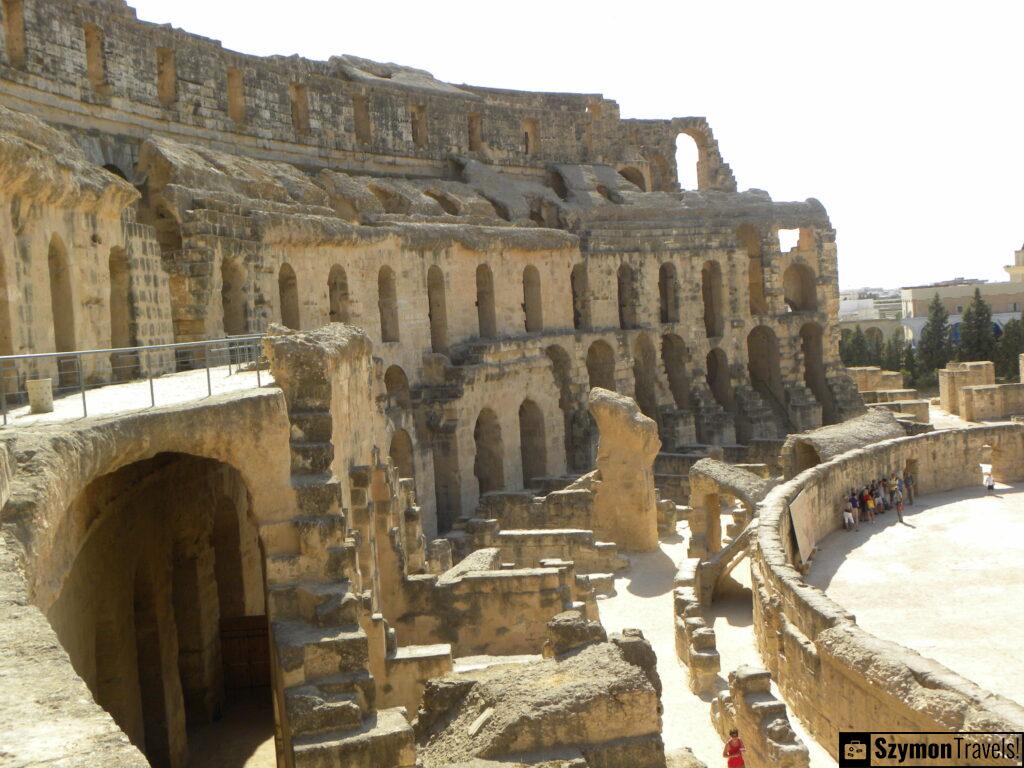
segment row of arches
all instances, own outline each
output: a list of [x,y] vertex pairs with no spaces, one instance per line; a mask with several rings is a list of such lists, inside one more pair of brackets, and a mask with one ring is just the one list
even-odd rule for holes
[[[506,487],[504,468],[504,444],[499,420],[493,409],[484,406],[480,411],[474,426],[474,439],[475,455],[473,473],[477,481],[480,494],[502,490]],[[528,488],[548,472],[547,449],[543,412],[535,401],[528,398],[523,400],[518,410],[520,453],[523,481],[523,487]]]
[[[720,338],[725,330],[725,289],[721,265],[715,260],[707,260],[701,268],[701,295],[705,333],[708,338]],[[428,318],[433,352],[446,352],[448,347],[447,292],[445,274],[439,266],[433,264],[427,271]],[[395,272],[390,266],[381,266],[377,279],[378,308],[382,342],[400,341],[398,292]],[[815,311],[817,307],[816,280],[813,270],[804,263],[793,263],[783,272],[784,299],[789,311]],[[640,328],[641,289],[637,268],[625,263],[618,267],[616,284],[619,328],[624,329]],[[241,293],[246,273],[234,262],[225,260],[223,269],[224,323],[227,334],[245,333],[245,315]],[[485,262],[476,268],[475,280],[478,332],[481,339],[495,338],[498,334],[493,270]],[[527,264],[522,273],[522,319],[524,333],[541,333],[545,327],[541,274],[536,266]],[[658,277],[659,321],[663,324],[679,323],[681,319],[680,288],[677,267],[673,262],[660,264]],[[352,303],[344,268],[334,264],[328,276],[329,316],[332,322],[351,322]],[[300,328],[298,285],[294,269],[286,262],[279,270],[279,297],[282,321],[287,327]],[[570,272],[574,329],[587,331],[591,325],[587,271],[584,264],[578,262]],[[759,315],[767,312],[760,261],[752,256],[749,281],[751,312]]]

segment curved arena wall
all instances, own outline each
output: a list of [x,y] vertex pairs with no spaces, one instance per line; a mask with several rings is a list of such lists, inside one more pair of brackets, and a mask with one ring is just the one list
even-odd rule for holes
[[919,495],[945,491],[978,483],[977,463],[991,455],[995,477],[1003,482],[1024,479],[1024,427],[1016,424],[936,432],[890,440],[844,454],[804,472],[772,491],[760,505],[760,523],[751,559],[754,588],[754,625],[760,652],[790,706],[822,744],[836,756],[839,730],[868,731],[882,727],[895,731],[978,730],[1018,731],[1024,729],[1024,707],[987,691],[936,662],[895,643],[874,636],[857,626],[854,616],[816,588],[804,583],[790,506],[804,493],[809,519],[800,523],[811,547],[840,526],[840,505],[851,486],[916,462],[915,476]]

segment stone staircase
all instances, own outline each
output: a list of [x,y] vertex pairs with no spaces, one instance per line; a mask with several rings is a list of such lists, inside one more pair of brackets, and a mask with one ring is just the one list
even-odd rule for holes
[[414,737],[401,708],[375,710],[375,681],[370,671],[371,641],[364,629],[370,594],[365,592],[358,559],[359,533],[350,529],[341,505],[341,486],[330,470],[334,456],[330,410],[309,402],[290,407],[292,484],[298,498],[298,514],[291,520],[274,524],[273,540],[293,542],[291,551],[267,556],[268,608],[272,620],[275,656],[284,692],[285,711],[282,720],[291,736],[295,768],[344,765],[371,768],[411,768],[415,761]]

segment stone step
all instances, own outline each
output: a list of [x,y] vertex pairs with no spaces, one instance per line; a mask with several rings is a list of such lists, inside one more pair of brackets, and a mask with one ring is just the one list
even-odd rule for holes
[[404,716],[402,707],[382,710],[366,718],[358,728],[345,731],[336,731],[297,737],[292,741],[296,768],[414,768],[416,761],[413,729]]
[[356,624],[337,627],[323,627],[298,619],[273,621],[278,660],[286,686],[304,683],[317,678],[366,669],[368,662],[368,641],[365,632]]
[[293,474],[317,474],[327,472],[334,458],[334,445],[330,442],[322,441],[298,442],[294,441],[290,443],[291,463],[291,470]]
[[296,492],[299,511],[303,516],[335,514],[341,510],[341,485],[339,480],[328,472],[321,473],[296,475],[292,477],[292,486]]
[[268,591],[271,607],[271,615],[278,619],[302,619],[315,625],[325,627],[347,625],[358,623],[360,612],[360,600],[352,590],[351,583],[347,580],[334,583],[301,582],[296,584],[271,586]]
[[289,728],[294,738],[303,735],[322,733],[326,731],[342,731],[355,729],[361,727],[365,713],[360,706],[357,695],[353,693],[329,692],[322,690],[315,684],[305,684],[290,688],[285,691],[285,701]]
[[325,551],[334,547],[345,547],[349,536],[346,517],[342,515],[321,514],[296,517],[294,521],[298,535],[301,554],[322,557]]
[[332,438],[333,423],[330,411],[324,410],[311,410],[293,409],[288,412],[291,425],[291,438],[293,442],[326,442]]
[[288,554],[268,555],[265,561],[267,581],[272,586],[282,586],[302,582],[334,582],[350,577],[357,572],[357,548],[354,542],[347,541],[341,545],[327,547],[319,553],[313,550],[311,554]]

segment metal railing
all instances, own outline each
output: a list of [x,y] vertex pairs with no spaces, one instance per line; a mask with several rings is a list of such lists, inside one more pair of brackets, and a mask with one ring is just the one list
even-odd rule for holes
[[[73,395],[80,395],[82,417],[90,415],[86,392],[115,385],[148,382],[148,407],[155,407],[158,399],[156,382],[192,371],[205,370],[206,397],[214,394],[215,382],[246,372],[255,371],[255,387],[263,386],[262,370],[267,370],[267,362],[262,356],[262,333],[201,341],[106,349],[0,356],[0,404],[4,426],[28,404],[27,381],[50,378],[55,405]],[[144,391],[141,400],[134,391],[136,403],[125,407],[147,407]],[[196,398],[187,396],[179,401]],[[231,386],[226,389],[237,389],[241,387]]]

